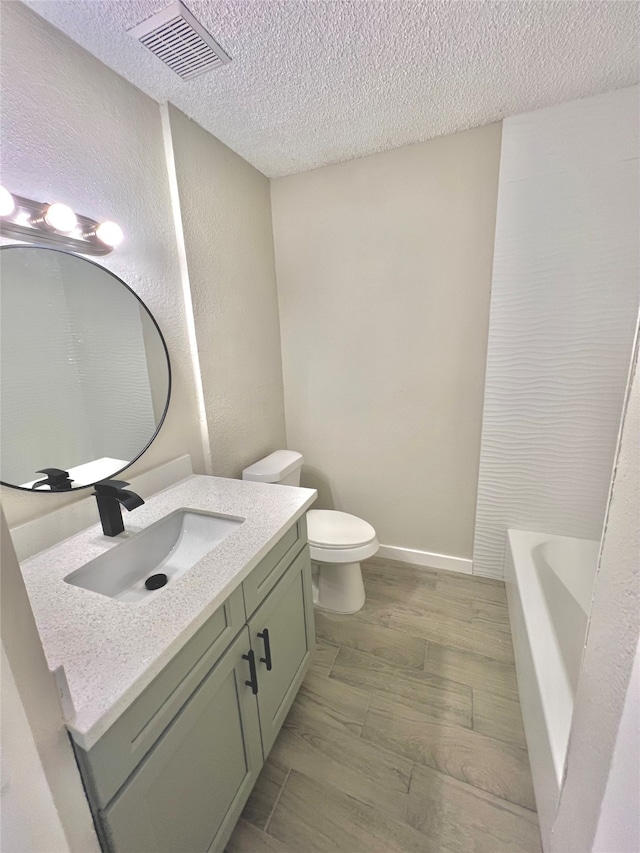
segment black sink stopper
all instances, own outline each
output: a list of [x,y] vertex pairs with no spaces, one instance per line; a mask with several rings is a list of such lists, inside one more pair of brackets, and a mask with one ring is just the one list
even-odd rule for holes
[[158,573],[151,576],[146,579],[145,583],[145,587],[149,590],[156,590],[162,587],[167,584],[168,578],[166,574],[162,573]]

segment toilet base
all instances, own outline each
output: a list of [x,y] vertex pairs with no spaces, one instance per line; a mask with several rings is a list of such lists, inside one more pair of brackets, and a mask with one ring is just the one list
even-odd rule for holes
[[331,612],[347,615],[359,611],[365,603],[365,593],[361,569],[359,562],[344,563],[320,563],[312,560],[313,580],[313,595],[314,605],[321,609]]

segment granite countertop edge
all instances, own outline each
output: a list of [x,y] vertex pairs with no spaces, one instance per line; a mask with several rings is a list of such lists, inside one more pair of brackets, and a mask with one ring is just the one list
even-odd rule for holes
[[[150,497],[142,507],[125,516],[125,533],[113,538],[104,536],[99,523],[23,561],[21,568],[50,670],[63,667],[75,713],[65,724],[77,744],[88,751],[227,598],[316,499],[316,490],[198,475],[194,475]],[[142,603],[122,602],[65,582],[64,577],[179,508],[199,510],[246,519],[243,524],[176,580]]]

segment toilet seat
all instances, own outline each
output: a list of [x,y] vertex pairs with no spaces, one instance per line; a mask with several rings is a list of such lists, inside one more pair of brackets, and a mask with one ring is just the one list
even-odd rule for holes
[[374,528],[364,520],[344,512],[332,510],[310,510],[307,514],[308,539],[311,559],[317,562],[334,563],[347,563],[358,562],[374,555],[379,547]]

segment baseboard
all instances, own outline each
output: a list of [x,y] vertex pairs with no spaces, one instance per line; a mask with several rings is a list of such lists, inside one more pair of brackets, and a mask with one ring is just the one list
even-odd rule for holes
[[394,560],[421,567],[467,574],[473,574],[473,561],[469,559],[413,549],[384,545],[380,545],[376,556],[387,559]]

